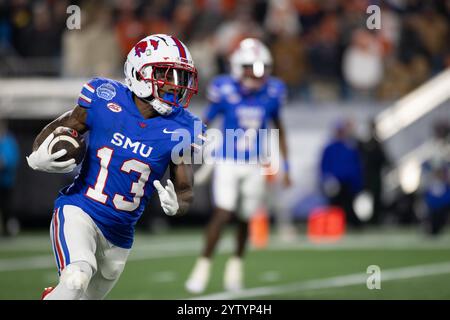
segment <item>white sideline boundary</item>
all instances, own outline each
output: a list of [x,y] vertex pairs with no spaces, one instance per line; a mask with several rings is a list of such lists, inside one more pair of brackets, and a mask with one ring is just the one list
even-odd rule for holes
[[[243,298],[252,298],[278,295],[282,294],[299,292],[307,290],[334,288],[356,285],[365,285],[370,274],[360,273],[346,275],[333,277],[322,279],[317,279],[299,282],[286,285],[268,286],[246,289],[236,292],[223,292],[195,297],[189,300],[227,300]],[[450,262],[443,262],[445,263],[429,264],[406,267],[385,270],[381,269],[381,290],[385,281],[400,280],[450,273]]]

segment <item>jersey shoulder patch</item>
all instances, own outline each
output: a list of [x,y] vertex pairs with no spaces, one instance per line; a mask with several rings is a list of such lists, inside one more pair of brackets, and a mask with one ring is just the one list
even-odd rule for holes
[[207,97],[211,102],[218,103],[225,99],[231,94],[236,93],[237,89],[237,84],[233,77],[229,75],[219,75],[214,78],[210,83],[207,89]]
[[281,79],[274,77],[270,77],[267,84],[267,93],[269,97],[275,100],[279,106],[281,106],[285,104],[287,100],[287,94],[288,94],[286,85]]
[[275,77],[271,77],[268,79],[267,86],[268,94],[273,97],[277,97],[285,94],[287,89],[285,83],[280,79]]
[[103,100],[107,102],[112,100],[116,96],[120,90],[124,90],[126,87],[121,83],[117,81],[105,78],[96,77],[90,80],[83,85],[82,89],[78,98],[78,105],[86,108],[90,108],[97,101]]

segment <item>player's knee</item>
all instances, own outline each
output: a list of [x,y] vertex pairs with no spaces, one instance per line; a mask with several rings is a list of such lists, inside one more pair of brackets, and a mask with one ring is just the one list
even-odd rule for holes
[[122,272],[124,268],[125,264],[124,262],[116,261],[112,261],[105,263],[100,270],[103,277],[108,280],[114,280],[118,278]]
[[217,208],[214,217],[214,222],[218,224],[224,224],[228,223],[231,219],[232,215],[232,212],[227,210]]
[[87,289],[89,282],[92,276],[92,270],[90,266],[86,263],[82,262],[83,263],[77,262],[68,265],[61,273],[60,282],[70,290],[74,290],[79,291],[82,293]]

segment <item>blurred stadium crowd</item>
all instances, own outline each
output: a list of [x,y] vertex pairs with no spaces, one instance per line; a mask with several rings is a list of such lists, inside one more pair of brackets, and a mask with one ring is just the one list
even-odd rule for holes
[[[0,75],[11,77],[49,76],[88,77],[98,74],[108,77],[122,78],[123,60],[130,48],[145,35],[153,33],[174,33],[190,47],[200,74],[201,86],[205,86],[211,77],[227,70],[226,58],[240,40],[249,36],[261,38],[270,46],[274,56],[274,73],[288,83],[291,96],[312,101],[363,98],[382,100],[393,100],[404,95],[444,68],[450,66],[450,0],[389,0],[381,1],[359,0],[175,0],[74,1],[60,0],[2,0],[0,4]],[[66,29],[67,7],[73,3],[81,7],[82,30]],[[365,11],[372,4],[380,6],[383,29],[369,30],[365,25],[370,14]]]

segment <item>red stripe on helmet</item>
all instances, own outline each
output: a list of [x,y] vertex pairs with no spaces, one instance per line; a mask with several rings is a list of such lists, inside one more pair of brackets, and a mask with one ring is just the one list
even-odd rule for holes
[[172,36],[171,37],[174,41],[178,48],[181,58],[182,58],[186,59],[187,57],[186,55],[186,51],[182,43],[176,38]]

